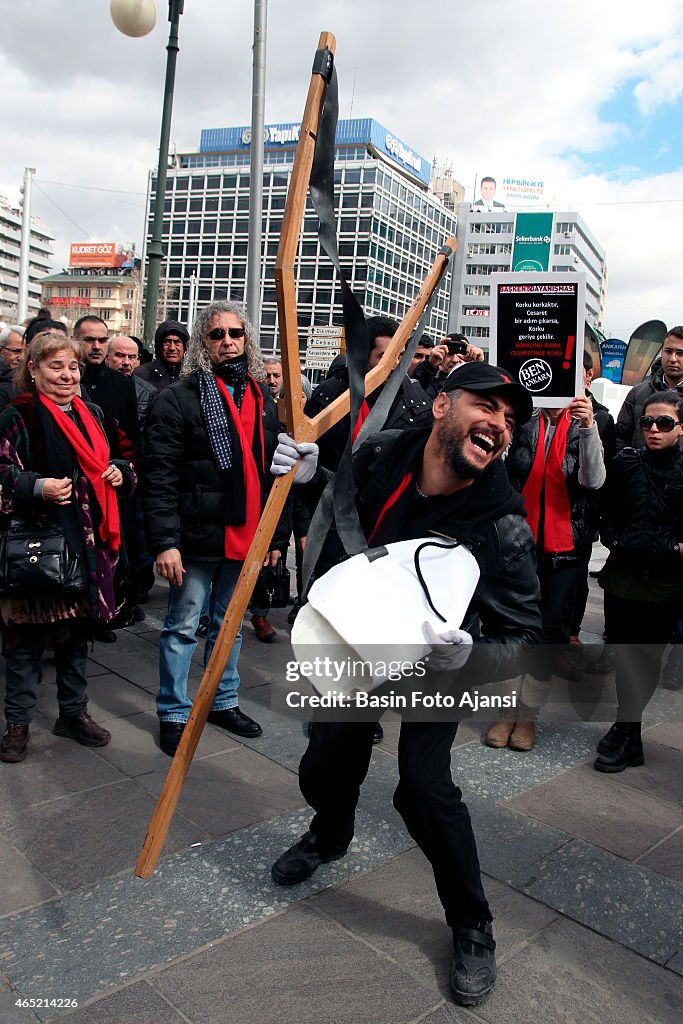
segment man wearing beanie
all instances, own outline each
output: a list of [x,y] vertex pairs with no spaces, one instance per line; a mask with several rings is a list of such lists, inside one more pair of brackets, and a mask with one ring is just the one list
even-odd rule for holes
[[164,389],[179,379],[181,366],[189,338],[188,331],[184,325],[176,321],[168,320],[161,323],[155,332],[155,359],[135,369],[134,374],[152,384],[160,391]]

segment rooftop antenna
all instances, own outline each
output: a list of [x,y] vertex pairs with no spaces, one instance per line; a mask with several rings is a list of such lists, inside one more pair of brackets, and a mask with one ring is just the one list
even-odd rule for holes
[[355,92],[356,81],[357,71],[357,65],[354,69],[354,73],[352,87],[352,93],[350,107],[349,115],[349,119],[352,119],[353,111],[353,107]]

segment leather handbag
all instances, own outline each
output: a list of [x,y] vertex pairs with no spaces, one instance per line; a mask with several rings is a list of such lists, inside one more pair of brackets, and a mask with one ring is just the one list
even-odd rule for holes
[[267,566],[261,569],[260,580],[263,591],[267,594],[270,607],[286,607],[290,602],[290,573],[281,557],[275,566]]
[[46,516],[29,521],[14,517],[0,539],[0,594],[17,598],[48,596],[52,597],[57,593],[71,593],[86,590],[88,583],[84,553],[73,550],[57,524]]

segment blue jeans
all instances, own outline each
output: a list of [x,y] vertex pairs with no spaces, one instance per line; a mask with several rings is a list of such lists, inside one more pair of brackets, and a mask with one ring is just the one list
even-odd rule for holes
[[[210,621],[205,645],[204,664],[207,664],[242,567],[242,562],[223,560],[217,563],[183,562],[185,570],[182,586],[170,586],[167,614],[160,638],[160,683],[157,698],[157,713],[160,721],[185,723],[193,704],[187,695],[187,683],[192,655],[197,645],[196,630],[206,599],[209,594],[208,610]],[[237,693],[239,682],[237,663],[241,646],[241,630],[238,630],[211,710],[220,711],[236,707],[238,703]]]

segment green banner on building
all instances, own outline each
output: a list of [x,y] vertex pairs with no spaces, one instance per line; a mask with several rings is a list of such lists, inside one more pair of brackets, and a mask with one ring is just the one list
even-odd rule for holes
[[531,212],[529,213],[517,213],[515,220],[515,233],[512,264],[512,272],[527,271],[547,272],[549,268],[553,221],[553,212]]

